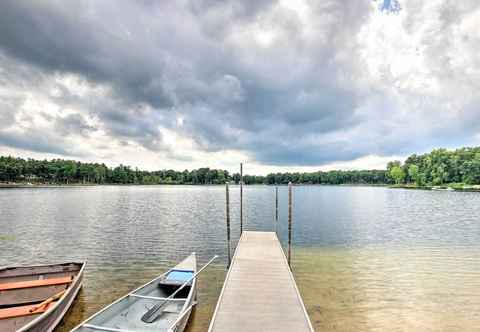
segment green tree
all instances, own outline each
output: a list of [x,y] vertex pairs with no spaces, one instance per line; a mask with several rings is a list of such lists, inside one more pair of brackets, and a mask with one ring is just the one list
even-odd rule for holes
[[465,182],[465,183],[474,185],[479,184],[480,184],[480,153],[477,153],[474,158],[470,161],[466,162],[464,166],[465,170],[463,178]]
[[418,166],[414,164],[413,164],[409,166],[408,170],[408,174],[411,180],[413,180],[418,186],[422,185]]
[[400,166],[396,165],[397,166],[393,166],[393,167],[390,171],[390,175],[394,180],[396,184],[400,184],[404,181],[405,175],[405,174],[403,170]]

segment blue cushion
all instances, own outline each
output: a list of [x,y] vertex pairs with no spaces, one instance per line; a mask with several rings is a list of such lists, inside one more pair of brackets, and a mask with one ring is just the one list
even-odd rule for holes
[[185,282],[189,280],[194,275],[193,271],[171,270],[173,271],[169,272],[166,278],[166,280],[173,281]]

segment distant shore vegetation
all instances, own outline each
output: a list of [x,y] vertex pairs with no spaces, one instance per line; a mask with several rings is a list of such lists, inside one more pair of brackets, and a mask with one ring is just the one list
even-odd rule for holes
[[[190,184],[194,185],[209,184],[223,184],[227,182],[240,183],[240,173],[231,174],[225,170],[205,168],[180,171],[171,170],[145,171],[123,165],[111,168],[99,163],[84,163],[76,161],[59,159],[47,160],[41,160],[17,158],[3,155],[0,159],[0,182],[16,184],[50,185],[101,184],[140,184],[144,185],[161,184]],[[378,185],[392,182],[387,176],[386,170],[354,170],[350,171],[337,171],[301,173],[273,173],[266,176],[244,175],[244,184],[286,184],[290,182],[300,184],[374,184]]]
[[[424,188],[433,187],[449,187],[457,189],[480,185],[480,147],[473,147],[454,150],[437,149],[425,154],[419,155],[414,154],[408,157],[404,162],[398,161],[389,162],[386,170],[339,170],[310,172],[278,173],[272,173],[265,176],[245,175],[243,180],[245,184],[286,184],[290,182],[297,184],[326,184],[333,185],[348,184],[393,185],[400,187]],[[140,184],[144,185],[159,184],[190,184],[194,185],[209,184],[222,184],[226,182],[240,183],[240,173],[230,174],[227,170],[204,168],[180,171],[170,170],[146,171],[122,165],[112,168],[100,163],[85,163],[76,161],[59,159],[45,160],[26,159],[9,156],[0,156],[0,183],[43,185],[109,184]]]
[[441,149],[437,149],[425,154],[418,155],[414,154],[408,157],[403,164],[399,161],[393,161],[388,163],[387,168],[388,176],[397,186],[418,187],[442,187],[456,189],[460,189],[469,187],[476,188],[480,183],[480,147],[470,147],[453,150]]

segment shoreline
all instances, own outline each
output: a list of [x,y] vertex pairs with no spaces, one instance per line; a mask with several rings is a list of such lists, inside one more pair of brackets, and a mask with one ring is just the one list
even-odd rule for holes
[[97,184],[64,184],[66,185],[58,184],[26,184],[16,183],[14,184],[10,183],[8,184],[0,183],[0,189],[5,189],[26,188],[59,188],[78,187],[97,186]]
[[[0,189],[34,189],[57,188],[93,187],[108,186],[224,186],[225,184],[201,184],[181,183],[139,184],[129,183],[125,184],[115,183],[93,184],[94,183],[78,184],[42,184],[20,183],[0,183]],[[348,187],[348,186],[355,187],[384,187],[392,189],[424,190],[431,191],[446,191],[469,192],[480,192],[480,187],[474,186],[464,187],[448,185],[438,186],[421,186],[402,184],[404,185],[378,184],[354,184],[356,183],[348,184],[349,183],[341,184],[317,184],[301,183],[295,184],[294,182],[294,186],[331,186]],[[287,186],[287,184],[243,184],[246,186]],[[230,185],[239,186],[235,183],[230,183]]]
[[461,187],[457,185],[445,184],[447,185],[437,186],[427,186],[405,185],[392,185],[388,186],[389,188],[394,189],[401,189],[416,190],[439,191],[445,191],[468,192],[480,192],[480,187],[466,186],[468,187]]
[[[86,184],[38,184],[16,183],[0,183],[0,189],[30,188],[64,188],[85,187],[108,186],[223,186],[226,184],[217,184],[213,183],[207,184],[178,183],[169,183],[147,184],[143,184],[127,183],[123,184],[119,183],[112,183],[96,184],[92,183]],[[364,187],[388,187],[390,184],[357,184],[353,183],[351,184],[347,183],[343,184],[329,184],[325,183],[321,184],[303,183],[293,183],[294,186],[341,186]],[[252,184],[245,184],[244,182],[244,186],[288,186],[288,184],[260,184],[256,183]],[[240,184],[234,183],[229,183],[229,185],[237,186]]]

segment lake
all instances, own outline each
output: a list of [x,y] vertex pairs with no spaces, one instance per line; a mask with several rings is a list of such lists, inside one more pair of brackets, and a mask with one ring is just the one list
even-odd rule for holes
[[[480,331],[480,193],[408,190],[379,187],[317,186],[298,186],[294,188],[292,269],[315,330],[323,331]],[[225,187],[221,186],[92,186],[92,187],[0,189],[0,266],[88,260],[84,286],[72,308],[57,331],[67,331],[107,304],[158,275],[192,252],[196,252],[201,266],[214,254],[221,255],[214,265],[203,272],[199,280],[199,304],[192,317],[188,331],[206,331],[226,273]],[[267,186],[245,186],[244,191],[244,229],[274,231],[275,188]],[[287,187],[279,187],[279,238],[285,247],[287,237]],[[239,188],[231,185],[232,248],[239,239]]]

